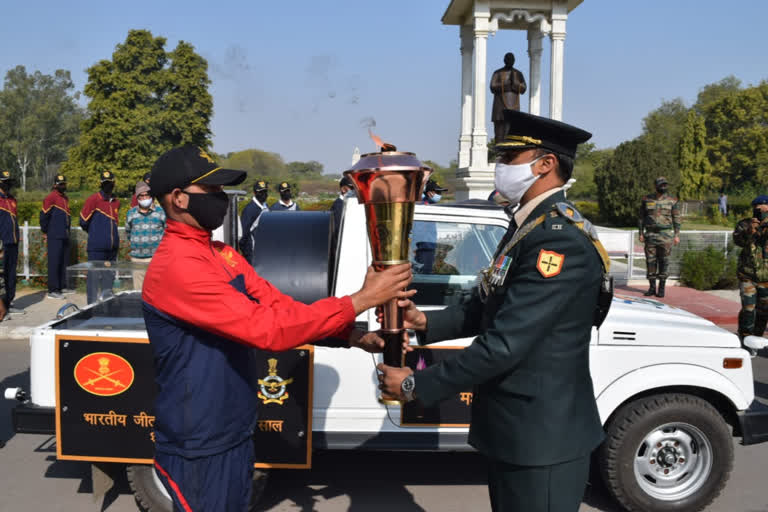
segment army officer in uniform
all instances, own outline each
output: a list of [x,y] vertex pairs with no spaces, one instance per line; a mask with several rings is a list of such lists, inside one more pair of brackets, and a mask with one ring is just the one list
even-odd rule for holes
[[577,144],[587,141],[592,134],[564,123],[516,111],[506,111],[511,131],[496,147],[503,151],[495,169],[495,188],[513,204],[521,205],[498,247],[490,268],[482,274],[480,286],[459,305],[440,311],[420,312],[410,300],[401,300],[407,328],[416,329],[420,344],[475,335],[474,342],[452,358],[419,371],[379,365],[382,390],[405,400],[418,399],[427,406],[469,389],[474,389],[469,442],[489,459],[489,495],[493,511],[576,512],[582,499],[588,475],[591,452],[602,442],[604,436],[595,400],[589,366],[589,341],[604,268],[595,243],[580,225],[578,212],[566,199],[562,188],[571,176]]

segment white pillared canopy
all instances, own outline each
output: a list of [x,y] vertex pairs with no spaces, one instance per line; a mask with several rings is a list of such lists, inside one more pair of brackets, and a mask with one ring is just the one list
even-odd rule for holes
[[488,92],[487,75],[487,45],[488,35],[506,29],[528,31],[528,54],[530,59],[529,80],[529,113],[539,115],[541,111],[541,70],[542,42],[544,35],[548,35],[551,41],[549,114],[552,119],[562,120],[563,78],[563,59],[567,16],[584,0],[452,0],[442,17],[443,24],[460,26],[462,70],[461,87],[461,129],[459,141],[458,168],[456,179],[456,200],[475,198],[486,199],[494,187],[494,175],[492,166],[488,162],[488,138],[486,118],[486,100]]

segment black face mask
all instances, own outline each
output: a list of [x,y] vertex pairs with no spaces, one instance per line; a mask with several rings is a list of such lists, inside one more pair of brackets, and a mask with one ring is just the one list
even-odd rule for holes
[[290,191],[282,191],[284,192],[280,192],[281,199],[286,202],[290,201],[292,197],[292,195]]
[[666,192],[668,187],[665,185],[660,186],[656,187],[657,192],[660,194],[662,194]]
[[268,195],[267,191],[261,191],[256,193],[255,192],[255,197],[260,203],[264,204],[266,201],[268,197]]
[[60,185],[62,184],[58,185],[57,184],[56,188],[59,192],[63,194],[65,193],[67,189],[66,185]]
[[107,195],[111,195],[113,191],[114,187],[114,182],[105,182],[101,184],[101,190]]
[[9,193],[11,186],[9,183],[5,182],[4,183],[0,183],[0,190],[2,190],[5,194]]
[[768,218],[768,212],[761,211],[759,208],[755,208],[754,210],[753,208],[753,217],[758,219],[762,221],[763,220],[767,218]]
[[210,193],[187,193],[189,199],[188,206],[186,210],[200,225],[205,230],[212,231],[222,225],[228,209],[229,202],[227,194],[223,191]]

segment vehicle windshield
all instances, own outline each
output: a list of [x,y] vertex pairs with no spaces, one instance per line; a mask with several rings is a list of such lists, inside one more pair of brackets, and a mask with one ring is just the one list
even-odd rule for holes
[[419,291],[413,298],[417,305],[449,305],[458,303],[463,294],[472,290],[476,284],[478,273],[489,264],[495,250],[505,231],[503,227],[497,225],[450,222],[416,221],[412,232],[410,258],[414,272],[413,287]]

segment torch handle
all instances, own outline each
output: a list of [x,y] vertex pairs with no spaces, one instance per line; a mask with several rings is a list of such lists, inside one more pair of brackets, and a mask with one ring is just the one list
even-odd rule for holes
[[392,367],[402,367],[402,353],[403,331],[397,332],[383,332],[381,333],[385,343],[383,354],[383,363]]

